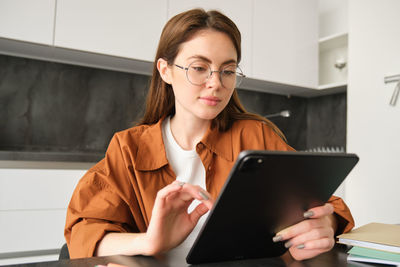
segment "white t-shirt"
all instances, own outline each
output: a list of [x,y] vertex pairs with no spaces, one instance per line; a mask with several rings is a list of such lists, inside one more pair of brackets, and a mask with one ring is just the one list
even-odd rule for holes
[[[162,132],[166,153],[169,163],[177,176],[176,180],[191,184],[198,185],[204,189],[206,189],[205,178],[205,168],[196,150],[186,150],[182,149],[173,137],[170,126],[170,116],[163,121]],[[187,238],[178,248],[190,249],[208,214],[207,213],[201,217],[198,223],[192,232]],[[187,210],[190,212],[201,202],[197,200],[194,200]]]

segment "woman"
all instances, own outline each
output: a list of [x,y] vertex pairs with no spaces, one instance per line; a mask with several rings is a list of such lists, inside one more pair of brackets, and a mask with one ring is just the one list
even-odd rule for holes
[[[160,38],[144,117],[138,126],[118,133],[112,138],[105,158],[88,171],[78,184],[68,208],[65,236],[72,258],[117,254],[134,255],[153,255],[171,250],[186,240],[201,218],[212,206],[239,152],[246,149],[293,150],[284,140],[283,134],[272,123],[257,115],[247,113],[240,104],[235,88],[242,75],[238,64],[241,58],[240,33],[231,20],[219,12],[194,9],[177,15],[167,23]],[[278,233],[274,241],[284,241],[292,257],[299,260],[313,257],[332,248],[334,244],[334,234],[350,230],[354,224],[350,212],[340,198],[332,197],[326,205],[314,208],[305,213],[305,220]]]

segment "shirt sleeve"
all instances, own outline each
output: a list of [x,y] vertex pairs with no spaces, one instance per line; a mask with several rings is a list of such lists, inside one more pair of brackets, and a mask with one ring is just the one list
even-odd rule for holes
[[266,123],[262,123],[262,129],[264,141],[264,148],[267,150],[288,151],[295,151],[292,147],[285,142],[272,127]]
[[137,205],[133,205],[129,196],[134,196],[134,192],[128,190],[133,190],[129,183],[131,173],[127,175],[127,170],[124,166],[124,161],[117,138],[114,137],[109,146],[105,158],[88,171],[82,178],[78,184],[73,194],[67,210],[66,224],[64,232],[71,258],[76,258],[89,257],[93,256],[99,241],[109,232],[139,232],[137,225],[137,218],[141,217],[140,210]]
[[328,201],[328,203],[332,204],[334,208],[334,214],[336,217],[338,225],[337,224],[337,229],[335,235],[338,235],[343,233],[348,232],[354,227],[354,220],[351,213],[349,208],[341,198],[336,196],[332,196]]

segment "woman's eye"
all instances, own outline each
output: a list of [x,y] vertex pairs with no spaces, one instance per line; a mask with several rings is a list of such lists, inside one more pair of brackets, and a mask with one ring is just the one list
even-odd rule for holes
[[192,69],[198,72],[203,72],[207,70],[207,68],[202,66],[192,66]]
[[235,71],[229,70],[225,70],[221,73],[225,76],[230,76],[235,75]]

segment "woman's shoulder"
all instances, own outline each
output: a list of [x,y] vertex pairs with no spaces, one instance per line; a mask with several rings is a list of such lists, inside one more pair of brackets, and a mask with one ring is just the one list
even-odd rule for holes
[[158,123],[150,125],[142,125],[134,126],[130,128],[117,132],[116,132],[111,140],[109,147],[117,145],[121,148],[131,150],[137,150],[140,144],[152,142],[156,142],[157,140],[162,138],[161,127]]
[[243,133],[259,133],[267,131],[271,134],[275,133],[272,127],[272,126],[268,124],[264,121],[253,119],[241,119],[235,121],[232,126],[232,131],[237,131]]
[[121,140],[127,139],[140,137],[147,129],[153,125],[137,125],[132,127],[131,127],[117,132],[113,135],[119,139],[123,139]]
[[292,150],[292,148],[288,145],[274,128],[273,123],[269,124],[265,121],[253,119],[245,119],[241,120],[236,120],[232,126],[232,130],[233,140],[242,140],[241,142],[247,143],[251,147],[257,147],[257,149],[278,150]]

